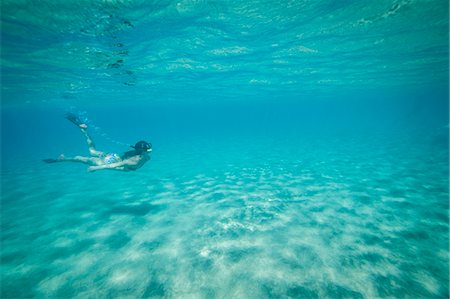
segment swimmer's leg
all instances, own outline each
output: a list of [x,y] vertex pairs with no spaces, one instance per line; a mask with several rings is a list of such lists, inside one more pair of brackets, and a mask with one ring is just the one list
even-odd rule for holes
[[90,155],[94,157],[100,157],[105,155],[105,153],[101,151],[98,151],[95,147],[95,145],[92,139],[88,133],[86,128],[81,128],[81,132],[85,135],[87,144],[88,146]]
[[99,158],[93,157],[86,157],[80,156],[70,157],[66,157],[62,155],[56,159],[44,159],[43,162],[47,163],[66,162],[76,162],[85,164],[90,165],[97,165],[101,164],[101,160]]
[[90,155],[94,157],[99,157],[105,155],[103,152],[96,150],[94,143],[87,131],[88,126],[75,114],[70,112],[68,113],[67,113],[65,117],[71,122],[75,124],[76,126],[80,128],[81,132],[85,135],[89,150]]

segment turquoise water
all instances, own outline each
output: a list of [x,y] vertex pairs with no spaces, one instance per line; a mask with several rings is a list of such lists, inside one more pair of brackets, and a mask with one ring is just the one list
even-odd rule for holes
[[[1,184],[1,298],[449,298],[449,234],[448,3],[444,1],[199,1],[15,1],[2,1],[1,20],[2,101]],[[100,171],[89,173],[83,164],[43,164],[41,159],[60,156],[88,155],[84,137],[74,125],[63,118],[66,111],[75,111],[85,118],[99,150],[124,152],[142,138],[153,143],[152,160],[135,172]]]

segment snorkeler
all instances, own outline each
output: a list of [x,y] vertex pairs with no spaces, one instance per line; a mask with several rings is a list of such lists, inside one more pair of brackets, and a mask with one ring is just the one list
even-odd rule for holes
[[124,171],[133,171],[143,166],[146,162],[150,160],[150,156],[149,154],[152,150],[152,145],[145,141],[139,141],[133,146],[131,146],[134,150],[126,152],[121,155],[113,153],[105,153],[97,150],[90,136],[87,131],[88,126],[73,113],[67,113],[66,118],[80,128],[81,132],[85,135],[89,149],[90,157],[77,156],[73,157],[66,157],[62,155],[55,159],[44,159],[43,161],[47,163],[64,162],[77,162],[91,165],[87,170],[91,172],[104,169],[110,169]]

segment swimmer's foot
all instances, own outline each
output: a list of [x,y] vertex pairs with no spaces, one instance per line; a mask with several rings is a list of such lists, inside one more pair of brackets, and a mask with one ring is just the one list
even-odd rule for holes
[[88,127],[76,114],[69,112],[64,117],[73,123],[77,126],[82,129],[87,129]]

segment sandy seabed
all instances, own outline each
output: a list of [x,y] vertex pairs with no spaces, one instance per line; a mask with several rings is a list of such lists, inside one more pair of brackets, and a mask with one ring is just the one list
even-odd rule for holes
[[448,172],[447,149],[396,143],[377,143],[348,140],[322,142],[306,145],[282,145],[272,151],[265,151],[265,145],[191,146],[188,153],[170,147],[155,153],[152,162],[135,173],[104,172],[86,173],[83,165],[61,164],[47,165],[34,162],[19,170],[2,169],[2,206],[1,297],[143,298],[302,298],[445,297],[448,293]]

